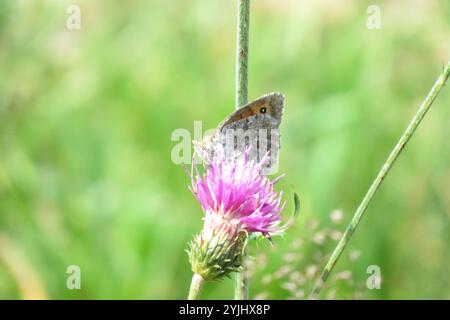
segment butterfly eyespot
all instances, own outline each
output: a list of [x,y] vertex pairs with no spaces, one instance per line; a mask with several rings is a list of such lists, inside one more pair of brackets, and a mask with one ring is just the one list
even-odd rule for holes
[[264,107],[263,106],[260,110],[260,111],[262,114],[266,113],[266,108]]

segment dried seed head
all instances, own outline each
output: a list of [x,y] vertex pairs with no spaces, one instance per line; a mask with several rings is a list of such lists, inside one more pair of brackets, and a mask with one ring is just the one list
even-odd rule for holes
[[282,284],[281,287],[291,292],[295,292],[297,289],[297,287],[295,283],[291,282],[286,282]]
[[352,250],[349,255],[349,258],[351,262],[355,262],[360,257],[361,253],[359,250]]
[[324,244],[326,239],[325,234],[323,231],[319,231],[313,236],[313,240],[316,244],[321,245],[323,245]]
[[342,210],[337,209],[333,211],[330,216],[332,223],[337,224],[338,224],[342,221],[343,215],[343,214]]
[[289,253],[285,254],[283,258],[285,262],[290,263],[291,263],[297,260],[298,259],[298,255],[295,253]]
[[313,278],[316,274],[318,270],[318,267],[315,265],[309,265],[306,269],[306,277],[309,278]]
[[295,250],[300,248],[301,247],[303,243],[302,239],[298,238],[294,240],[291,244],[291,248]]
[[280,278],[284,277],[286,275],[291,271],[291,267],[287,265],[280,267],[274,274],[275,278],[279,279]]
[[347,270],[339,272],[335,275],[335,280],[343,280],[347,281],[352,279],[352,275],[351,271]]
[[331,239],[335,241],[339,241],[342,237],[342,232],[338,230],[331,230],[331,231],[329,235]]
[[305,291],[301,289],[299,290],[297,290],[294,295],[295,299],[303,299],[305,296]]
[[264,292],[260,293],[256,295],[255,294],[254,300],[267,300],[269,296],[267,292]]

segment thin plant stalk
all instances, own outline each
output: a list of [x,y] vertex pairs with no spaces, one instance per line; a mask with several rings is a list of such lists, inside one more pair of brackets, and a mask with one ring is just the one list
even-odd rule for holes
[[237,35],[236,67],[236,101],[235,108],[238,109],[247,103],[248,99],[248,65],[249,43],[249,27],[250,5],[250,0],[237,0],[238,6]]
[[[237,110],[248,102],[248,62],[249,40],[249,26],[250,4],[250,0],[238,0],[237,3],[238,10],[237,31],[236,71],[236,102],[235,106]],[[248,290],[248,278],[246,270],[247,249],[244,249],[242,260],[243,264],[241,272],[236,273],[235,282],[235,294],[234,296],[235,300],[247,300],[249,295]]]
[[203,277],[196,273],[193,276],[191,283],[190,289],[188,297],[188,300],[197,300],[200,294],[201,290],[203,286],[204,281]]
[[316,282],[308,298],[312,299],[317,298],[320,292],[341,255],[359,224],[365,212],[371,201],[395,162],[412,136],[423,119],[441,90],[445,86],[450,74],[450,62],[448,62],[419,109],[414,116],[409,125],[388,157],[363,199],[356,211],[351,221],[324,268],[320,276]]

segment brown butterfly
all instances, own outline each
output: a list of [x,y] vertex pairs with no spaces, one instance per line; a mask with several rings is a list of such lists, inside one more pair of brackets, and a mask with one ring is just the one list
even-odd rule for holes
[[[231,127],[234,128],[241,127],[245,130],[249,128],[260,129],[266,129],[270,128],[274,129],[279,128],[282,116],[284,105],[284,96],[280,93],[269,93],[245,105],[230,115],[218,125],[219,130],[223,131]],[[252,123],[256,123],[253,126]]]
[[268,152],[270,156],[270,162],[266,163],[265,173],[272,173],[273,166],[277,159],[280,146],[280,140],[279,129],[284,107],[284,96],[280,93],[275,92],[267,94],[245,105],[237,110],[222,121],[218,126],[213,135],[205,138],[201,144],[204,153],[211,154],[216,146],[220,145],[224,146],[225,154],[235,154],[236,149],[241,152],[250,145],[250,157],[258,161]]

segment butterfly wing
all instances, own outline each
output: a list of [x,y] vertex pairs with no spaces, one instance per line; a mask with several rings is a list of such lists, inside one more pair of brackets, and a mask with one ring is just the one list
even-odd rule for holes
[[277,163],[280,141],[279,127],[281,122],[284,106],[284,96],[280,93],[269,93],[257,99],[242,107],[229,116],[219,125],[217,141],[220,141],[226,149],[231,147],[231,151],[237,150],[242,151],[251,144],[250,157],[258,161],[269,152],[270,159],[265,167],[265,173],[272,173],[275,169],[274,164]]
[[220,131],[226,130],[227,128],[242,127],[240,128],[248,127],[249,122],[253,122],[256,120],[255,126],[259,128],[278,128],[280,124],[284,107],[284,96],[280,93],[275,92],[267,94],[243,106],[233,113],[220,123],[218,127]]
[[219,124],[214,134],[205,137],[201,143],[198,143],[196,149],[202,159],[208,163],[211,157],[218,152],[224,152],[224,156],[232,156],[236,155],[236,150],[243,152],[250,144],[250,158],[259,161],[268,153],[270,157],[263,170],[264,175],[273,173],[276,169],[274,165],[278,163],[278,156],[280,145],[280,138],[279,129],[284,107],[284,96],[280,93],[269,93],[245,105],[230,115]]

